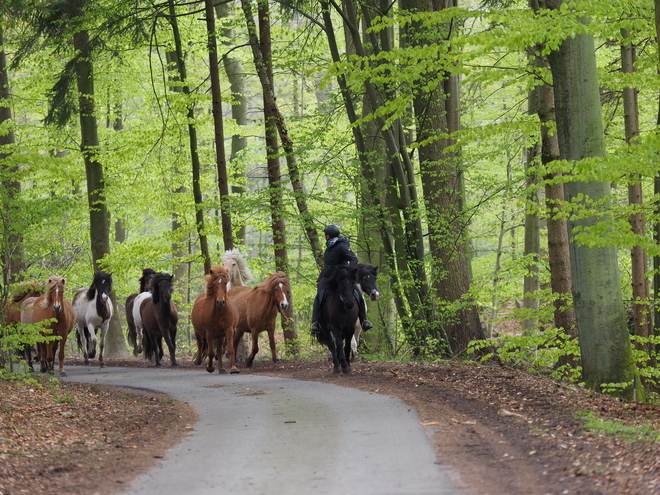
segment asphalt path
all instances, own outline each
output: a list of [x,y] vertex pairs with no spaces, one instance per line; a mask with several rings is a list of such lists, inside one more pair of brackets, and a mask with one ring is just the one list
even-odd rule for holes
[[99,368],[92,366],[68,366],[65,380],[138,389],[159,393],[190,403],[199,414],[199,420],[190,434],[179,444],[171,448],[151,470],[135,479],[124,493],[131,494],[185,495],[235,493],[243,495],[352,495],[445,495],[462,493],[452,482],[453,474],[449,469],[437,464],[434,452],[416,413],[398,399],[329,384],[270,377],[246,373],[233,375],[167,368]]

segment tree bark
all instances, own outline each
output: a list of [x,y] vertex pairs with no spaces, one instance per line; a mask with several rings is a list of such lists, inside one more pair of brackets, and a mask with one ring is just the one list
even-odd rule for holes
[[[605,383],[632,383],[636,372],[627,331],[625,314],[620,289],[620,278],[616,247],[594,247],[577,243],[574,237],[575,230],[595,226],[598,221],[596,214],[589,217],[569,221],[569,231],[573,297],[576,313],[583,369],[583,378],[587,386],[598,388]],[[555,89],[555,103],[560,154],[562,160],[577,161],[585,158],[604,156],[606,152],[603,132],[595,50],[593,38],[587,34],[579,34],[563,41],[558,49],[550,53],[549,58]],[[566,201],[584,205],[586,201],[599,201],[610,196],[610,184],[605,182],[573,182],[565,185]],[[564,0],[547,1],[549,7],[559,10]]]
[[[432,279],[433,287],[438,298],[435,312],[438,324],[433,337],[447,339],[449,354],[463,353],[471,340],[485,337],[476,307],[472,302],[460,303],[460,309],[450,309],[461,302],[469,292],[470,280],[469,260],[465,235],[468,222],[464,207],[465,201],[460,150],[448,151],[457,144],[451,135],[459,130],[459,114],[458,110],[459,90],[457,77],[442,71],[438,73],[426,74],[412,87],[417,139],[421,144],[418,149],[423,192],[427,216],[433,273]],[[404,31],[407,46],[422,47],[431,44],[445,44],[452,36],[452,23],[440,27],[426,28],[421,21],[413,21]],[[403,10],[429,13],[438,12],[454,6],[454,1],[405,0],[400,3]],[[434,90],[430,92],[423,89],[429,81],[441,81]],[[438,134],[450,137],[437,138]]]
[[[4,212],[5,217],[3,229],[5,236],[3,240],[4,245],[2,249],[3,257],[3,287],[21,280],[21,274],[25,267],[22,235],[16,228],[17,223],[13,219],[19,212],[14,203],[21,191],[21,182],[11,179],[3,181],[3,186],[6,191],[6,197],[2,199],[7,202]],[[11,99],[5,47],[3,25],[4,19],[0,13],[0,126],[7,125],[8,133],[0,135],[0,170],[6,170],[11,174],[18,171],[18,167],[10,163],[10,158],[13,154],[13,147],[15,143],[12,120]]]
[[[89,33],[85,30],[74,33],[73,44],[76,51],[76,77],[79,96],[79,113],[81,132],[81,143],[80,148],[84,160],[86,172],[90,221],[90,231],[92,258],[95,272],[100,271],[100,260],[110,252],[110,231],[109,218],[105,193],[104,171],[98,156],[99,141],[98,136],[98,126],[95,110],[94,80],[93,73],[92,55],[89,45]],[[119,312],[115,312],[111,320],[106,341],[106,356],[112,358],[123,358],[128,356],[128,351],[118,318]],[[117,308],[115,290],[109,294],[113,305]],[[82,14],[84,0],[77,0],[78,11]]]
[[213,6],[213,0],[205,0],[205,6],[208,42],[209,62],[209,69],[211,82],[212,108],[215,136],[217,178],[218,182],[224,249],[229,250],[233,249],[234,245],[231,217],[231,212],[224,140],[223,118],[222,105],[216,37],[215,14]]
[[[202,206],[203,198],[200,182],[200,170],[201,168],[198,151],[198,144],[195,120],[194,104],[191,101],[188,105],[187,117],[188,123],[188,130],[191,158],[193,193],[195,208],[196,227],[199,239],[199,243],[204,265],[204,272],[207,273],[211,270],[211,261],[205,229],[204,211]],[[182,88],[184,95],[190,95],[190,89],[187,84],[187,72],[183,52],[182,43],[179,30],[174,0],[168,0],[169,14],[168,20],[172,28],[176,51],[176,62],[180,80],[183,84]]]

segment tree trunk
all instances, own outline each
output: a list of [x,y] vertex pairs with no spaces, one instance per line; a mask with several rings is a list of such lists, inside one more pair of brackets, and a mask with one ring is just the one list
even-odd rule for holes
[[[640,245],[635,245],[631,250],[632,302],[633,322],[635,335],[643,337],[649,337],[650,323],[649,290],[646,275],[647,264],[646,257],[646,250]],[[640,174],[634,174],[629,179],[628,192],[629,204],[635,207],[635,211],[630,214],[629,221],[633,234],[641,239],[645,237],[642,187]],[[625,133],[627,145],[635,145],[639,136],[639,118],[637,98],[637,89],[632,87],[625,87],[623,91]],[[630,43],[624,43],[621,48],[621,54],[622,72],[630,74],[635,73],[635,63],[636,55],[634,46]],[[623,28],[621,32],[624,39],[629,38],[631,34]]]
[[[457,143],[453,138],[433,138],[439,134],[449,136],[459,130],[459,114],[458,110],[459,90],[457,77],[447,74],[428,74],[413,87],[417,142],[426,143],[419,146],[419,162],[427,216],[433,273],[432,282],[437,297],[435,313],[438,325],[433,336],[446,338],[449,354],[457,354],[465,351],[470,341],[484,337],[476,306],[469,302],[457,310],[451,308],[469,293],[470,274],[466,235],[468,220],[464,209],[465,199],[460,151],[447,151]],[[404,31],[407,46],[422,47],[432,44],[440,44],[451,38],[452,23],[441,27],[427,28],[420,22],[412,22]],[[453,0],[436,1],[418,0],[406,0],[401,2],[401,9],[418,12],[439,12],[453,6]],[[422,89],[430,79],[442,78],[443,82],[432,93]]]
[[[238,126],[247,126],[247,103],[245,78],[241,60],[226,54],[222,59],[226,75],[230,85],[232,98],[231,111],[232,117]],[[247,149],[248,141],[246,136],[239,134],[234,134],[231,141],[230,162],[234,162],[242,150]],[[245,227],[243,223],[236,225],[236,218],[232,218],[232,225],[236,234],[234,242],[241,244],[245,242]],[[216,15],[219,20],[229,17],[232,3],[221,3],[215,6]],[[231,191],[234,196],[239,196],[245,193],[245,189],[238,180],[234,180],[231,186]],[[230,40],[234,38],[233,28],[219,28],[219,35],[223,38]],[[244,175],[237,171],[233,178],[236,179]],[[227,44],[228,49],[232,46]]]
[[[597,224],[599,218],[593,216],[569,221],[569,231],[573,298],[575,306],[583,369],[583,378],[587,386],[598,388],[605,383],[632,383],[636,372],[627,331],[625,314],[620,289],[620,278],[616,247],[594,247],[577,243],[573,237],[576,228],[588,228]],[[590,34],[578,34],[565,40],[556,51],[550,53],[549,58],[555,89],[555,103],[560,154],[562,159],[578,161],[585,158],[602,156],[606,153],[603,132],[594,42]],[[570,182],[565,185],[566,201],[585,205],[585,201],[599,201],[610,196],[610,183],[592,181],[588,182]],[[552,9],[559,9],[564,0],[552,0],[547,3]]]
[[[25,269],[23,243],[22,235],[16,228],[17,222],[13,220],[14,216],[20,213],[13,203],[21,192],[21,182],[12,179],[2,181],[6,192],[6,197],[2,199],[7,202],[5,209],[6,218],[3,225],[4,238],[1,242],[6,243],[2,250],[3,258],[3,287],[21,280],[21,272]],[[10,163],[9,159],[13,154],[13,147],[15,143],[13,128],[6,54],[4,47],[3,19],[0,14],[0,127],[6,127],[9,132],[0,134],[0,170],[3,171],[3,176],[11,175],[17,171],[18,167]]]
[[209,69],[211,82],[212,108],[215,136],[217,178],[218,182],[224,249],[229,250],[233,249],[234,245],[231,218],[231,213],[224,141],[222,102],[219,74],[219,67],[217,51],[215,19],[215,14],[213,6],[213,0],[205,0],[209,61]]
[[[203,205],[203,197],[200,182],[200,171],[201,167],[198,152],[198,146],[195,120],[194,104],[189,102],[187,116],[191,158],[193,193],[195,208],[196,227],[199,239],[199,243],[204,265],[204,273],[208,273],[211,268],[211,260],[208,245],[208,241],[205,232],[205,225]],[[179,77],[183,84],[182,90],[185,95],[190,95],[190,89],[187,84],[187,73],[183,53],[182,43],[179,30],[174,0],[168,0],[169,12],[169,16],[168,20],[172,28],[176,51],[176,60]]]
[[[97,155],[99,146],[97,121],[95,113],[93,68],[88,32],[84,30],[75,33],[73,39],[74,48],[77,52],[76,69],[76,78],[79,95],[79,109],[81,133],[81,152],[84,160],[86,172],[90,221],[90,230],[92,257],[95,272],[101,269],[99,262],[104,256],[110,252],[110,231],[109,218],[105,194],[104,171]],[[118,318],[119,312],[115,312],[111,320],[106,342],[106,356],[110,358],[123,358],[128,356],[128,351]],[[114,289],[110,295],[113,305],[117,307]],[[79,12],[83,10],[83,1],[78,2]]]

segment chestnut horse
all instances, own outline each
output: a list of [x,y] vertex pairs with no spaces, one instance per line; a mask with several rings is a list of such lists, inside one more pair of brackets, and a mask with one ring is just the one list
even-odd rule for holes
[[59,376],[66,376],[63,366],[65,345],[68,335],[75,324],[75,314],[71,303],[64,298],[64,294],[66,282],[64,278],[57,276],[51,276],[47,281],[45,293],[37,298],[29,304],[21,307],[25,309],[21,313],[21,322],[27,324],[34,324],[47,320],[51,320],[44,324],[42,334],[46,336],[54,336],[60,338],[52,338],[43,343],[38,343],[38,352],[41,365],[41,372],[53,372],[55,356],[59,345]]
[[162,339],[165,339],[169,351],[171,366],[177,366],[175,354],[178,314],[172,300],[173,286],[173,276],[166,273],[157,273],[151,281],[150,287],[151,297],[144,300],[139,309],[145,334],[144,345],[144,352],[147,359],[155,358],[156,366],[160,368],[163,355]]
[[141,323],[139,329],[136,327],[134,315],[134,304],[139,294],[148,293],[148,285],[150,281],[156,273],[152,268],[146,268],[142,270],[142,275],[139,280],[140,285],[140,289],[139,293],[134,293],[128,296],[125,305],[125,312],[128,328],[127,338],[129,342],[133,347],[133,355],[137,356],[143,352],[143,333]]
[[[208,363],[206,368],[209,373],[214,372],[214,359],[217,354],[219,373],[226,373],[223,364],[223,356],[226,343],[231,343],[238,318],[238,314],[234,305],[227,297],[228,271],[225,267],[217,265],[212,267],[209,273],[205,276],[206,282],[206,291],[197,297],[191,312],[191,321],[195,331],[195,336],[197,343],[197,355],[194,363],[198,365],[202,364],[204,352],[208,352]],[[230,370],[232,374],[239,373],[235,359],[234,345],[227,345],[227,351],[230,363]]]
[[243,287],[234,287],[228,291],[228,300],[235,305],[239,315],[239,319],[234,336],[233,345],[235,350],[244,333],[249,333],[252,338],[252,347],[250,356],[246,359],[246,366],[250,368],[259,349],[258,344],[259,333],[267,330],[273,362],[277,362],[276,347],[274,335],[277,314],[287,309],[289,304],[287,297],[290,289],[290,283],[285,273],[278,271],[270,276],[260,284],[253,288]]
[[[33,282],[25,282],[16,286],[14,295],[9,299],[5,301],[3,316],[4,316],[4,325],[13,327],[17,329],[21,327],[17,326],[21,321],[21,306],[25,301],[28,306],[38,297],[43,294],[43,288],[41,284]],[[26,361],[28,365],[28,369],[32,372],[32,345],[29,343],[19,344],[19,349],[22,356]]]
[[81,289],[76,292],[72,302],[76,318],[78,347],[83,350],[84,362],[88,366],[90,358],[94,358],[96,351],[97,340],[96,333],[100,328],[99,355],[99,364],[101,368],[105,367],[103,356],[107,334],[114,309],[110,296],[113,282],[111,274],[99,272],[94,275],[93,281],[89,289]]

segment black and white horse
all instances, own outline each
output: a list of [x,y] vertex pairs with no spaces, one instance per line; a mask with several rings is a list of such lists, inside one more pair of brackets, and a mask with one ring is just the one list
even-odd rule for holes
[[96,334],[97,330],[101,329],[99,361],[100,367],[105,367],[103,355],[109,324],[113,314],[113,305],[110,298],[110,293],[112,289],[112,278],[110,274],[102,272],[97,272],[89,289],[80,289],[73,298],[73,307],[76,317],[78,346],[82,349],[84,354],[85,364],[89,364],[89,359],[95,358],[97,338]]
[[[357,282],[357,287],[360,293],[360,297],[366,298],[367,295],[372,301],[378,301],[380,294],[376,286],[376,281],[379,268],[367,263],[358,263],[356,276]],[[358,358],[357,348],[362,327],[359,318],[355,324],[355,328],[354,335],[351,341],[352,360]]]
[[[142,270],[142,275],[139,280],[140,285],[140,289],[139,293],[134,293],[128,296],[125,305],[125,310],[128,328],[128,338],[129,342],[133,347],[133,353],[135,357],[143,352],[143,328],[139,309],[145,297],[150,297],[149,286],[150,281],[156,274],[155,270],[148,268]],[[134,309],[137,307],[138,326],[136,326]],[[146,295],[140,298],[136,306],[136,302],[141,293]]]

